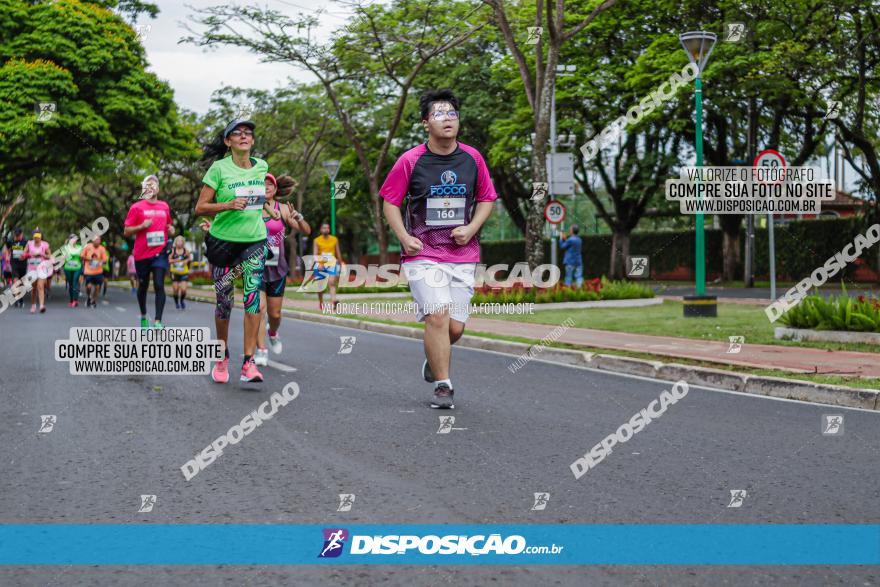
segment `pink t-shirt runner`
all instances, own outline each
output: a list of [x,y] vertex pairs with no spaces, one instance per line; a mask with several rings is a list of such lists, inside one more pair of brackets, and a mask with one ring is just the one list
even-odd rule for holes
[[152,224],[147,228],[136,233],[134,245],[132,254],[136,260],[151,258],[163,251],[168,237],[168,226],[172,222],[169,205],[163,201],[152,203],[147,200],[140,200],[131,206],[125,220],[125,226],[137,226],[141,224],[148,218],[152,219]]
[[423,247],[419,254],[410,257],[401,252],[401,263],[418,260],[454,263],[478,263],[481,259],[479,242],[477,234],[465,245],[459,246],[451,235],[454,228],[470,223],[477,202],[491,202],[498,199],[488,169],[481,154],[472,147],[458,142],[457,149],[448,155],[440,155],[430,152],[424,143],[405,152],[395,163],[379,191],[381,198],[399,207],[406,200],[404,221],[407,232],[422,241]]

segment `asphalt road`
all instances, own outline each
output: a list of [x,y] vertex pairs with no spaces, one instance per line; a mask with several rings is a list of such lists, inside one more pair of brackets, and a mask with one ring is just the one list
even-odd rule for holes
[[[53,341],[67,337],[70,326],[136,326],[136,303],[128,291],[112,290],[96,310],[67,308],[58,288],[45,316],[11,308],[0,315],[0,379],[2,386],[0,441],[0,523],[297,523],[332,524],[387,523],[696,523],[880,523],[880,414],[696,389],[577,481],[568,465],[658,396],[670,384],[532,361],[513,374],[507,368],[517,357],[468,349],[455,349],[453,378],[456,390],[455,431],[438,435],[438,411],[427,408],[431,387],[420,379],[421,345],[413,340],[291,320],[282,324],[283,353],[270,358],[286,368],[264,368],[264,391],[243,391],[236,382],[238,359],[231,384],[216,385],[206,376],[70,376],[67,364],[54,361]],[[0,567],[0,585],[204,585],[231,584],[440,585],[878,585],[880,567],[554,567],[470,567],[450,567],[241,567]],[[187,483],[179,467],[291,380],[299,383],[301,395]],[[179,313],[169,298],[165,326],[211,326],[212,306],[196,303]],[[821,435],[822,414],[845,414],[844,436]],[[230,353],[241,356],[241,307],[234,310]],[[340,492],[357,495],[352,511],[336,512]],[[545,511],[530,511],[535,491],[550,492]],[[152,513],[138,513],[141,493],[157,495]],[[727,508],[734,488],[748,491],[742,508]],[[52,433],[38,433],[43,413],[58,416]],[[341,336],[356,336],[351,354],[338,354]]]

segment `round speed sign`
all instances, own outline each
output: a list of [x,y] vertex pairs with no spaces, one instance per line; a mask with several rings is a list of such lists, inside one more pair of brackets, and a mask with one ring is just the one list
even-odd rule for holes
[[545,207],[544,212],[545,219],[552,224],[559,224],[565,219],[566,213],[566,208],[561,202],[554,200],[550,200]]
[[765,149],[756,156],[753,162],[757,179],[761,183],[781,183],[785,177],[786,161],[782,154],[773,149]]

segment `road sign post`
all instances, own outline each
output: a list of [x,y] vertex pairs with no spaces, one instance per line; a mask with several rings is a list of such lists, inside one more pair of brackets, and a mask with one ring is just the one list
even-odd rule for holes
[[544,211],[544,217],[551,225],[551,264],[558,267],[557,242],[557,234],[556,227],[565,219],[566,213],[566,208],[560,201],[552,200],[546,204]]
[[[775,252],[774,217],[772,213],[767,214],[770,280],[771,289],[770,300],[776,300],[776,277]],[[757,155],[753,162],[753,167],[786,167],[786,160],[779,152],[773,149],[766,149]]]

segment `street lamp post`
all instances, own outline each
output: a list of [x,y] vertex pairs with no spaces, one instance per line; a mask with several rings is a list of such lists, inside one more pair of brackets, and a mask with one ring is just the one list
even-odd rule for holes
[[[714,33],[703,31],[684,32],[678,37],[691,63],[697,66],[698,72],[695,82],[695,96],[696,116],[695,137],[696,167],[703,167],[702,118],[702,73],[714,47],[717,37]],[[717,316],[717,301],[715,296],[705,296],[705,273],[706,269],[704,217],[703,213],[697,213],[695,220],[695,246],[696,250],[695,275],[695,296],[685,296],[684,305],[684,316]]]
[[331,197],[330,202],[331,213],[330,222],[330,226],[331,234],[335,236],[336,232],[336,216],[335,193],[335,177],[336,177],[341,163],[337,160],[329,160],[322,163],[323,166],[327,172],[330,182]]

